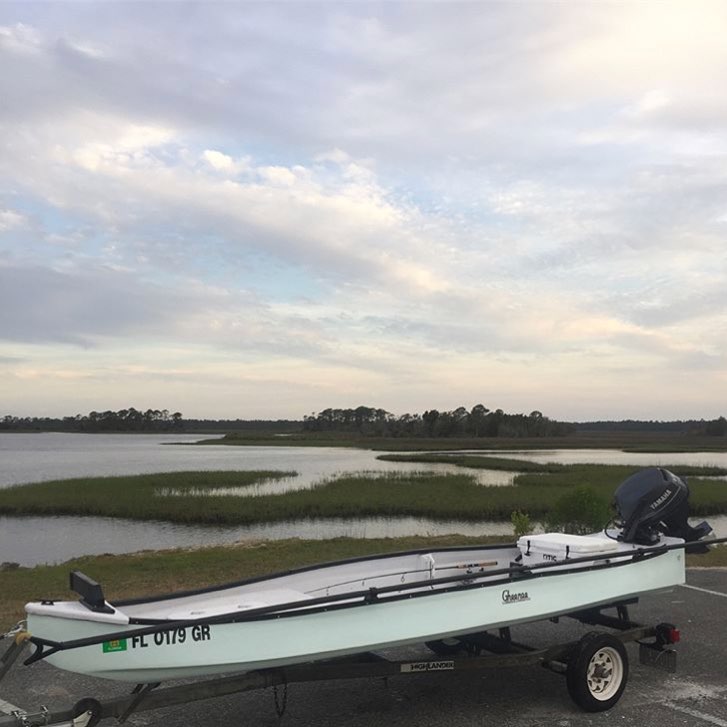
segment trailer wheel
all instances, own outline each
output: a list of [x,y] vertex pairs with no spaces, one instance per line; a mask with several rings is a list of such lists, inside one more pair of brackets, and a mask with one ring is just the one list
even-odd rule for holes
[[94,727],[100,722],[102,713],[102,706],[96,699],[90,698],[83,698],[76,703],[73,708],[74,719],[73,724],[77,724],[81,727]]
[[566,675],[567,687],[571,698],[584,710],[590,712],[605,711],[614,706],[620,698],[625,688],[628,676],[628,658],[626,650],[622,642],[610,634],[590,632],[581,639],[568,663]]
[[449,638],[447,639],[435,640],[425,642],[425,646],[438,656],[453,656],[463,651],[464,650],[464,646],[460,640],[455,638]]

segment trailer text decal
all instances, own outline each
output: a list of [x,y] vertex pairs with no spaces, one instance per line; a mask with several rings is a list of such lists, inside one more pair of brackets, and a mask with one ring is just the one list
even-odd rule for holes
[[422,662],[405,663],[401,665],[401,673],[453,670],[454,668],[454,661],[426,661]]
[[529,601],[530,599],[528,592],[512,592],[508,589],[502,590],[502,602],[505,604],[515,603],[525,601]]

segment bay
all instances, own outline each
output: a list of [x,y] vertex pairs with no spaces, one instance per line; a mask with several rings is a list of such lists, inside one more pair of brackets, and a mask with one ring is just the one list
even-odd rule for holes
[[[581,464],[588,463],[599,464],[653,466],[678,465],[727,467],[727,451],[687,452],[661,452],[657,453],[639,452],[630,452],[614,449],[555,449],[553,450],[514,450],[497,452],[497,456],[541,463],[572,464]],[[471,451],[472,454],[483,454],[483,451]]]
[[499,535],[505,540],[512,539],[512,526],[505,522],[480,522],[436,521],[413,517],[387,518],[301,520],[228,527],[184,525],[160,521],[135,521],[112,518],[55,516],[49,517],[0,517],[0,562],[14,562],[24,566],[59,563],[83,555],[114,554],[174,548],[190,548],[267,540],[294,538],[318,540],[339,537],[366,538],[397,537],[407,535],[445,535],[454,533],[474,536]]
[[144,474],[168,472],[208,470],[271,470],[296,471],[299,475],[278,482],[255,486],[249,491],[253,494],[266,494],[310,487],[327,478],[361,472],[399,472],[428,471],[472,474],[482,485],[511,485],[516,473],[460,468],[453,465],[377,461],[380,452],[350,448],[327,447],[249,446],[173,446],[179,444],[194,445],[198,440],[211,438],[199,435],[165,434],[134,434],[0,433],[0,488],[18,484],[69,478]]
[[[255,486],[246,494],[270,494],[314,485],[322,480],[344,474],[419,471],[470,473],[484,486],[511,485],[516,473],[459,468],[446,464],[382,462],[376,459],[379,452],[348,448],[304,447],[165,446],[179,443],[192,444],[204,437],[197,435],[71,434],[49,433],[26,434],[4,433],[0,435],[0,487],[61,478],[200,470],[295,470],[299,476]],[[134,552],[139,550],[226,544],[243,541],[297,537],[308,539],[339,537],[392,537],[420,534],[502,535],[505,540],[511,533],[510,523],[437,521],[415,518],[372,518],[352,520],[306,520],[238,527],[194,526],[152,521],[135,521],[90,517],[0,517],[0,562],[15,562],[25,565],[60,562],[79,555]],[[727,466],[727,452],[631,454],[617,450],[564,450],[532,451],[514,450],[494,453],[474,452],[539,462],[653,465],[664,464],[716,465]],[[727,516],[708,518],[719,536],[727,535]]]

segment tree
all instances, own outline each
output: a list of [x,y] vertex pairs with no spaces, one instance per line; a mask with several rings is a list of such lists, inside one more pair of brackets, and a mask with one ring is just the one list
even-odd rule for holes
[[434,432],[436,423],[440,415],[438,411],[435,409],[433,410],[425,411],[422,417],[425,427],[425,431],[426,435],[431,437],[434,436]]
[[720,416],[718,419],[708,422],[705,428],[705,434],[709,436],[727,436],[727,420],[724,416]]
[[478,404],[473,407],[469,416],[469,431],[476,437],[483,436],[486,423],[486,417],[489,411],[484,405]]

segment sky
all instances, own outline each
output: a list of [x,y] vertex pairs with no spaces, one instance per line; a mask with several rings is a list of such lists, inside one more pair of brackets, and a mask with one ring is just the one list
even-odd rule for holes
[[397,414],[478,405],[566,420],[712,418],[727,413],[727,7],[724,2],[410,2],[72,2],[0,2],[0,415],[59,416],[122,408],[163,408],[200,418],[295,418],[330,407],[376,406]]

